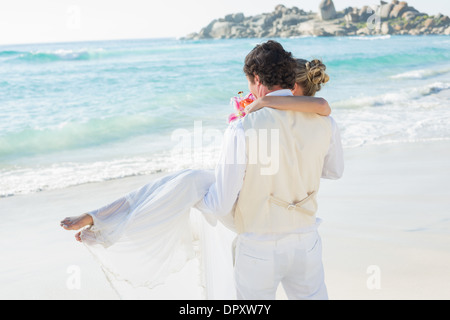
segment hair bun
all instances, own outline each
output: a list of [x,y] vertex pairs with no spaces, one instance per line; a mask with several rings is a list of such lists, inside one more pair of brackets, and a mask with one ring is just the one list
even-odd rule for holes
[[311,61],[306,63],[306,68],[308,80],[312,83],[316,85],[324,84],[328,82],[330,78],[326,72],[326,67],[322,62],[322,61],[318,59],[315,59]]

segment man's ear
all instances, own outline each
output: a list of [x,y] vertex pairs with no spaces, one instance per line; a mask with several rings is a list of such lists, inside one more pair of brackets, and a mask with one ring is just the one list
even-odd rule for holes
[[258,85],[260,84],[260,80],[259,76],[255,74],[254,77],[254,83]]

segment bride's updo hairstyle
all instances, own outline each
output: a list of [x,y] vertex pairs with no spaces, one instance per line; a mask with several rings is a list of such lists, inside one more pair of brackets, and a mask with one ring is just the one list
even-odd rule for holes
[[302,59],[296,59],[297,63],[297,66],[295,70],[296,74],[296,83],[303,88],[303,94],[306,96],[315,96],[316,93],[321,90],[322,86],[330,80],[330,78],[326,72],[326,67],[320,59],[316,59],[309,61]]

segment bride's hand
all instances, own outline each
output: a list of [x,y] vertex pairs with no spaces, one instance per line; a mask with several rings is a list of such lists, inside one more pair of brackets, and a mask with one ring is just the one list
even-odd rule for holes
[[262,102],[262,99],[256,99],[253,103],[247,106],[245,110],[246,114],[250,114],[251,113],[259,110],[263,108],[264,106]]

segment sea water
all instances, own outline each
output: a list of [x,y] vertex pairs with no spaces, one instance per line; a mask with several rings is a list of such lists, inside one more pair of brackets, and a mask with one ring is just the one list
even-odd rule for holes
[[[240,91],[248,92],[248,85],[242,69],[245,57],[255,45],[268,39],[247,39],[186,41],[174,39],[135,40],[0,46],[0,197],[17,195],[131,176],[173,171],[185,168],[213,168],[220,152],[221,136],[227,127],[227,116],[234,111],[229,100]],[[320,58],[326,64],[331,80],[318,95],[327,99],[333,110],[333,116],[340,126],[344,148],[353,148],[376,144],[411,143],[450,139],[450,36],[377,36],[373,37],[307,37],[277,40],[296,57],[307,59]]]

